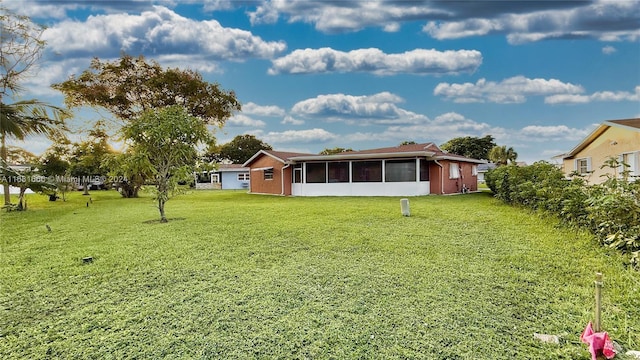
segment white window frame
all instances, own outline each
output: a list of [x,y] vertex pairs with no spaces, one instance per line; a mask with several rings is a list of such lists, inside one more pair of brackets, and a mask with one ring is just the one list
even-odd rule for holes
[[472,176],[477,176],[478,174],[478,166],[476,165],[472,165]]
[[[591,158],[589,157],[586,157],[582,158],[576,158],[574,161],[574,168],[577,173],[581,175],[585,175],[589,174],[592,170],[591,163]],[[581,161],[585,161],[586,170],[585,171],[581,171]]]
[[460,177],[460,168],[459,163],[450,163],[449,168],[449,178],[452,179],[459,179]]
[[[628,175],[632,181],[636,177],[640,176],[640,151],[634,151],[632,152],[626,152],[619,155],[619,161],[631,165],[625,170],[629,171]],[[619,177],[623,177],[622,173],[625,169],[621,163],[619,170]],[[629,157],[631,161],[625,161],[625,156]]]
[[263,170],[263,179],[266,180],[273,180],[274,175],[274,171],[272,167],[271,169],[267,169]]
[[246,172],[247,173],[238,173],[237,176],[237,180],[240,181],[249,181],[250,179],[250,173]]

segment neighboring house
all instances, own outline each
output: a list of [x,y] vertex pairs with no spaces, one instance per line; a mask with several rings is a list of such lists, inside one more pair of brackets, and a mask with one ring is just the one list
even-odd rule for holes
[[[8,164],[8,168],[18,173],[20,173],[31,170],[34,166],[32,165],[12,164]],[[20,189],[19,187],[9,186],[9,193],[12,194],[18,194],[20,193]],[[0,184],[0,194],[4,194],[4,188],[3,184]],[[31,189],[27,189],[24,194],[30,194],[34,193]],[[0,177],[3,176],[1,172],[0,173]]]
[[619,120],[610,120],[604,122],[569,152],[555,157],[562,160],[562,170],[568,176],[575,172],[584,175],[586,180],[591,184],[596,184],[604,182],[607,174],[614,176],[614,172],[621,176],[621,168],[615,169],[603,166],[608,159],[614,158],[629,165],[626,169],[629,173],[630,180],[640,176],[640,118]]
[[196,185],[196,189],[249,189],[250,177],[250,170],[241,164],[218,164],[218,169],[200,174],[197,178]]
[[477,177],[478,183],[483,184],[485,183],[485,176],[488,171],[496,168],[498,164],[492,163],[486,163],[484,164],[478,164],[477,170],[478,172]]
[[260,151],[242,165],[251,169],[250,193],[302,196],[414,196],[432,194],[449,194],[473,191],[477,191],[477,165],[485,162],[483,161],[446,153],[433,143],[426,143],[359,151],[353,151],[330,155],[305,154],[265,150]]

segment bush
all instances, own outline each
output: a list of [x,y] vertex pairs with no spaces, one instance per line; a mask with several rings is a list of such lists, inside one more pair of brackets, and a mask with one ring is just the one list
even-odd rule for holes
[[[629,255],[631,264],[635,267],[640,267],[640,181],[628,182],[624,176],[619,178],[615,171],[600,185],[587,185],[583,178],[576,176],[566,179],[562,171],[552,164],[545,162],[537,162],[530,166],[520,167],[513,165],[499,167],[488,172],[486,176],[486,183],[496,197],[507,203],[540,211],[558,216],[567,225],[585,228],[591,231],[603,245],[609,246]],[[604,165],[615,170],[625,166],[615,159],[611,159]]]

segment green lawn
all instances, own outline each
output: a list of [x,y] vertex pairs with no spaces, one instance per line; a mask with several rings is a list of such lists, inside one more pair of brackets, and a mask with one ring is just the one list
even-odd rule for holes
[[[29,195],[29,212],[0,213],[1,228],[0,291],[0,359],[241,358],[501,359],[591,359],[578,335],[593,316],[595,271],[604,272],[603,325],[615,341],[630,349],[640,349],[640,273],[626,268],[620,254],[598,246],[587,234],[561,228],[555,221],[503,205],[486,193],[458,196],[431,196],[410,198],[412,217],[401,217],[399,198],[288,198],[219,191],[194,192],[174,198],[167,203],[168,224],[157,223],[158,212],[150,198],[122,199],[113,191],[93,191],[87,208],[88,197],[74,193],[68,202],[48,202],[44,196]],[[562,335],[560,345],[541,343],[533,338],[534,333]],[[85,264],[82,259],[91,256],[94,262]]]

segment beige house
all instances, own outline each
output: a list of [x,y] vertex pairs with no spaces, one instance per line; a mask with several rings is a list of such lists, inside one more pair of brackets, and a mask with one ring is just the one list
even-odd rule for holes
[[602,167],[608,159],[614,158],[629,165],[627,169],[631,180],[640,178],[640,118],[619,120],[610,120],[604,122],[569,152],[555,157],[562,160],[562,168],[567,177],[574,172],[584,175],[589,184],[598,184],[606,180],[605,174],[621,176],[621,168],[612,169],[608,167]]

